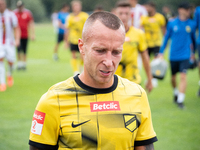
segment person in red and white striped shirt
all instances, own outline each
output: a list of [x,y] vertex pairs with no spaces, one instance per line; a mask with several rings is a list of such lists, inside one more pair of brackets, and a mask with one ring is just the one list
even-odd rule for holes
[[11,86],[13,85],[14,81],[12,76],[13,64],[16,58],[15,53],[15,46],[18,46],[20,43],[20,30],[18,26],[18,21],[16,15],[11,11],[6,8],[6,1],[4,0],[0,0],[0,91],[5,91],[6,89],[6,79],[5,74],[4,59],[7,59],[9,65],[8,70],[8,86],[12,87]]

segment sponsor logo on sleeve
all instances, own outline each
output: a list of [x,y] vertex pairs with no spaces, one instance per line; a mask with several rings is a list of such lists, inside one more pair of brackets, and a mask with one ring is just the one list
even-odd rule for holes
[[91,102],[90,105],[91,112],[106,111],[120,111],[120,106],[118,101],[107,101],[103,102]]
[[43,127],[45,117],[45,113],[35,110],[32,122],[31,132],[38,135],[41,135]]

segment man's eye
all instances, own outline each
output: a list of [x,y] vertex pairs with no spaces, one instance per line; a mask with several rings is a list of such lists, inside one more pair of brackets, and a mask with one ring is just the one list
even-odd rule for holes
[[113,55],[117,55],[121,54],[121,51],[113,51],[113,53],[112,51]]
[[104,50],[96,50],[96,52],[100,53],[104,53],[106,51]]

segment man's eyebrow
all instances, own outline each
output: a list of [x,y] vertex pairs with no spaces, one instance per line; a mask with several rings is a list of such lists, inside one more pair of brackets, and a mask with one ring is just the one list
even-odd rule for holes
[[93,49],[108,49],[106,47],[100,46],[93,46]]

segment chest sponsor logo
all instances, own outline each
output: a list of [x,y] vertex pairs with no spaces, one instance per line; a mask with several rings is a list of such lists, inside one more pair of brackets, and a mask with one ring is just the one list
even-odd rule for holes
[[173,32],[177,32],[178,30],[178,26],[174,26],[173,30],[175,31]]
[[45,117],[45,113],[35,110],[32,122],[31,132],[38,135],[41,135],[43,127]]
[[189,33],[191,32],[191,30],[190,26],[186,26],[186,32]]
[[120,111],[120,106],[118,101],[107,101],[103,102],[91,102],[90,105],[91,112],[106,111]]

